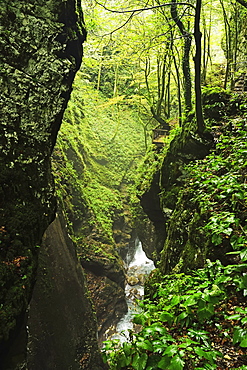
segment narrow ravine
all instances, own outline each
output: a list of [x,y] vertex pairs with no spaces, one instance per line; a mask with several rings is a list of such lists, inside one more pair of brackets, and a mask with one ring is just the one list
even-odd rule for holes
[[152,260],[148,259],[144,251],[143,251],[141,242],[137,238],[135,245],[136,247],[134,257],[132,252],[132,259],[131,257],[131,253],[128,254],[126,259],[127,261],[127,283],[125,289],[127,305],[128,305],[128,311],[124,317],[119,321],[115,329],[115,333],[111,334],[111,339],[118,339],[122,342],[129,340],[129,330],[134,330],[132,319],[134,314],[138,313],[139,308],[136,303],[136,299],[142,299],[144,295],[144,284],[145,280],[150,273],[155,267]]

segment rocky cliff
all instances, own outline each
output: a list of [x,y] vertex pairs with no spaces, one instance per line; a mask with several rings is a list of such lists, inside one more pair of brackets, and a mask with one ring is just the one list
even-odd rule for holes
[[[31,297],[36,276],[39,251],[43,234],[54,218],[56,206],[53,183],[50,167],[50,157],[71,91],[71,85],[82,58],[82,44],[85,34],[81,9],[78,0],[53,0],[49,1],[39,0],[28,0],[24,2],[14,1],[1,3],[0,16],[0,50],[1,54],[0,67],[1,92],[0,143],[0,285],[0,346],[1,368],[13,369],[21,359],[17,357],[14,363],[8,361],[3,364],[7,353],[23,324],[28,303]],[[87,352],[83,361],[84,368],[94,368],[87,365],[88,348],[78,342],[78,347],[81,357]],[[22,348],[17,352],[22,353],[24,345],[22,340]],[[86,325],[83,318],[79,325]],[[87,297],[83,307],[88,305]],[[88,307],[85,313],[88,321]]]

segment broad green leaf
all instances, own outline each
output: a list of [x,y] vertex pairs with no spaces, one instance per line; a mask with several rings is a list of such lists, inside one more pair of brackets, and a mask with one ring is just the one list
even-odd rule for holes
[[169,369],[170,361],[171,363],[171,358],[167,356],[164,356],[158,363],[158,367],[163,370],[165,370]]
[[172,301],[171,299],[170,305],[173,306],[177,305],[180,301],[180,296],[176,295],[177,296],[173,296]]
[[222,237],[218,234],[213,234],[212,237],[212,243],[216,245],[217,245],[221,244],[222,240]]
[[133,358],[132,363],[132,367],[135,369],[137,369],[139,358],[140,360],[140,357],[138,353],[136,353]]
[[195,347],[195,349],[194,349],[196,354],[201,358],[205,358],[205,351],[203,350],[199,347]]
[[233,340],[233,344],[235,345],[237,343],[242,341],[243,340],[247,333],[247,331],[239,327],[234,327]]
[[182,370],[183,368],[185,363],[183,359],[177,354],[177,355],[172,358],[171,361],[169,368],[169,370]]
[[148,340],[143,340],[145,341],[137,342],[136,345],[137,347],[142,349],[147,350],[152,352],[153,351],[153,347],[152,343]]
[[246,289],[247,287],[247,274],[244,274],[240,277],[239,282],[240,280],[239,288],[242,289]]
[[178,352],[178,347],[175,345],[172,345],[168,346],[164,352],[164,355],[172,356]]
[[160,334],[164,334],[167,333],[167,329],[163,326],[162,325],[162,324],[155,323],[153,324],[149,327],[151,333],[155,332],[156,331],[160,333]]
[[240,347],[247,347],[247,338],[243,339],[240,343]]
[[185,319],[188,315],[188,313],[184,311],[182,313],[177,316],[176,321],[177,322],[179,322]]
[[242,261],[246,261],[247,259],[247,248],[243,249],[240,253],[240,256]]
[[148,355],[145,353],[143,353],[140,357],[139,359],[138,366],[136,369],[138,370],[142,370],[145,369],[148,358]]
[[194,297],[195,296],[191,296],[184,302],[184,306],[191,306],[196,304],[197,303]]
[[161,321],[168,322],[169,325],[171,325],[174,320],[174,315],[169,313],[170,312],[162,312],[159,318]]
[[197,310],[197,314],[199,319],[199,321],[204,321],[206,319],[210,318],[214,313],[214,308],[213,304],[207,304],[204,308],[200,309]]
[[127,359],[124,353],[120,353],[118,356],[117,361],[118,364],[121,368],[126,366],[128,361],[126,361]]
[[161,359],[161,356],[156,354],[151,354],[148,358],[145,370],[152,370],[157,369],[158,364]]

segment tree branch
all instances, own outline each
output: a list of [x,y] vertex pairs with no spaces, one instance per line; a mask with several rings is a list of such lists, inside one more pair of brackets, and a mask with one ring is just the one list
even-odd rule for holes
[[[142,11],[155,9],[164,7],[165,6],[170,6],[173,4],[171,3],[166,3],[159,5],[157,5],[149,7],[142,8],[129,10],[116,10],[107,8],[107,7],[96,0],[95,0],[98,5],[102,7],[107,11],[115,13],[123,14],[124,13],[133,13]],[[195,6],[189,3],[185,2],[178,2],[177,5],[184,5],[192,7],[195,11]],[[243,0],[236,0],[239,1],[245,1]]]
[[246,8],[247,8],[247,1],[243,0],[237,0],[237,2]]

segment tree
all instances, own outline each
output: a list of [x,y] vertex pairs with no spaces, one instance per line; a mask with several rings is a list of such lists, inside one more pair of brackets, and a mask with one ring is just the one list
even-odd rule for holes
[[202,109],[201,88],[201,39],[202,35],[200,29],[200,24],[201,4],[201,0],[197,0],[196,2],[195,15],[194,29],[194,33],[196,48],[196,53],[194,58],[195,68],[195,86],[196,108],[196,115],[198,134],[202,135],[205,130],[205,126]]
[[190,53],[192,38],[191,34],[186,29],[182,21],[181,22],[181,17],[178,16],[177,8],[177,4],[176,0],[172,0],[171,10],[171,14],[172,18],[176,24],[180,31],[183,37],[184,41],[183,53],[182,62],[183,69],[184,85],[185,108],[185,110],[186,114],[192,110],[192,106],[191,83],[190,60]]

